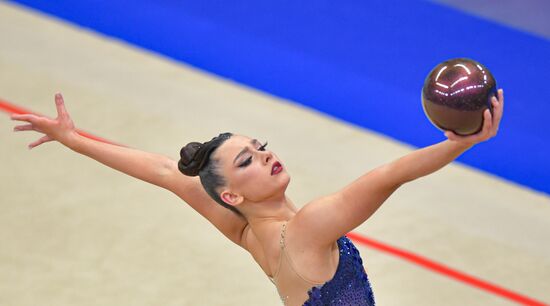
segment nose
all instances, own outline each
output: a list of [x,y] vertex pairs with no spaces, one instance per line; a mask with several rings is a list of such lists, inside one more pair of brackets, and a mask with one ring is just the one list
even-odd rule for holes
[[262,161],[265,163],[263,164],[268,164],[268,163],[273,157],[272,153],[269,151],[264,151],[259,153],[263,154],[261,155],[262,159]]

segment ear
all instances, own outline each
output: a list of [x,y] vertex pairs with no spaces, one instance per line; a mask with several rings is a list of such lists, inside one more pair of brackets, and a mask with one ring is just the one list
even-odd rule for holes
[[227,204],[233,206],[237,206],[243,202],[244,201],[244,197],[240,195],[233,193],[228,190],[224,190],[220,195],[220,198]]

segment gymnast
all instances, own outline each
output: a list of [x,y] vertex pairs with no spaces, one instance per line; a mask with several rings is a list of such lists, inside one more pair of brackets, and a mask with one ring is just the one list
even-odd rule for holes
[[173,192],[209,221],[223,234],[233,242],[248,251],[275,286],[284,305],[375,305],[374,295],[359,252],[345,235],[368,219],[401,185],[439,170],[476,144],[488,140],[497,134],[504,107],[503,91],[499,89],[498,98],[492,97],[493,113],[485,110],[482,131],[470,136],[459,136],[450,131],[444,132],[447,140],[419,149],[391,162],[371,170],[335,193],[315,199],[299,208],[284,194],[291,179],[283,162],[263,144],[246,136],[224,133],[204,143],[192,142],[181,148],[179,162],[164,156],[93,140],[79,134],[65,107],[61,94],[55,94],[57,114],[56,119],[30,114],[15,114],[10,117],[25,124],[14,126],[14,131],[36,131],[45,135],[28,145],[33,148],[47,142],[56,141],[76,152],[87,156],[109,167]]

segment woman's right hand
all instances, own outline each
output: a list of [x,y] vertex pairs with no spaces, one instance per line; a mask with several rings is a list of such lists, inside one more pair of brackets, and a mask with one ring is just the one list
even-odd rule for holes
[[445,131],[445,135],[449,140],[460,143],[468,145],[474,145],[481,142],[489,140],[491,138],[496,136],[498,132],[500,123],[503,115],[504,99],[503,90],[499,89],[497,93],[498,98],[492,96],[491,101],[493,108],[493,114],[487,109],[483,112],[484,119],[483,123],[482,130],[476,134],[467,136],[461,136],[456,134],[451,131]]
[[68,146],[73,138],[78,135],[73,122],[70,117],[65,107],[62,95],[58,92],[55,96],[55,100],[58,116],[54,120],[46,117],[32,114],[14,114],[10,116],[12,120],[28,122],[28,124],[19,125],[14,127],[14,131],[28,131],[32,130],[45,134],[41,138],[29,144],[27,148],[31,149],[44,143],[55,140],[67,146]]

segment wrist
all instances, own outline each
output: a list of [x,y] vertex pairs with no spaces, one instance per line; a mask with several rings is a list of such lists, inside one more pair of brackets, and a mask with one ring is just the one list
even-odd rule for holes
[[462,152],[467,150],[471,148],[476,144],[474,143],[460,141],[450,140],[448,139],[447,141],[451,147],[452,146],[455,149],[460,151]]
[[63,137],[60,141],[62,144],[69,148],[75,151],[77,147],[79,142],[82,138],[82,137],[76,130],[72,130]]

